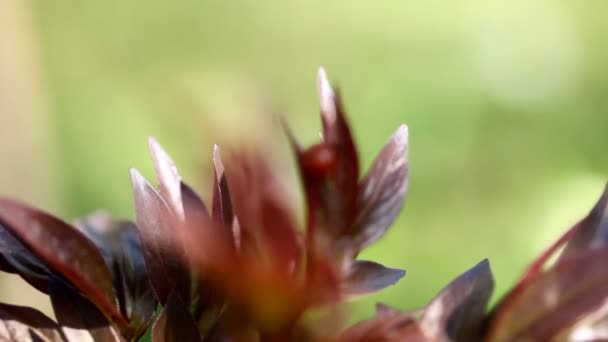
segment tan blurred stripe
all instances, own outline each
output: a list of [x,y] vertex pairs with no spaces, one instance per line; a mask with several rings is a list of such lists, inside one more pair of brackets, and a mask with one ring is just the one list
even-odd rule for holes
[[[57,154],[52,137],[49,114],[41,69],[35,31],[29,2],[21,0],[0,0],[0,158],[2,167],[0,167],[0,195],[15,197],[37,206],[53,211],[60,211],[62,206],[59,194],[58,174],[56,170]],[[0,301],[38,307],[49,315],[51,311],[48,299],[15,276],[7,276],[3,274],[0,277]]]

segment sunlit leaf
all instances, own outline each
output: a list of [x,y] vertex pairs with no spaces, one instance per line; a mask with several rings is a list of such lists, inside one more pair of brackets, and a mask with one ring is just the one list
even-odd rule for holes
[[176,242],[179,227],[162,197],[158,193],[144,178],[137,170],[131,168],[131,175],[134,193],[137,225],[141,235],[145,260],[149,278],[158,299],[161,303],[165,303],[170,293],[175,289],[186,301],[190,293],[189,270],[183,259],[184,251],[177,248],[180,244]]
[[215,144],[213,153],[214,171],[213,197],[212,200],[212,218],[215,224],[223,230],[223,235],[227,241],[230,241],[232,246],[236,247],[236,241],[232,229],[234,221],[235,220],[227,181],[224,172],[224,167],[221,158],[219,146]]
[[547,341],[561,334],[580,320],[595,313],[608,298],[608,249],[602,248],[585,251],[569,257],[535,278],[533,282],[527,285],[508,307],[496,309],[499,314],[493,316],[500,320],[492,323],[493,330],[489,334],[488,341],[512,341],[516,340],[537,341]]
[[374,242],[384,235],[389,226],[393,223],[402,208],[408,188],[408,126],[402,125],[391,138],[377,157],[367,175],[361,182],[357,202],[357,216],[352,231],[353,239],[359,250]]
[[560,256],[560,261],[564,260],[568,257],[577,253],[590,249],[603,248],[608,246],[608,184],[607,184],[601,197],[588,215],[578,224],[579,226],[573,236],[569,241]]
[[404,270],[389,268],[377,263],[370,261],[362,261],[356,260],[351,266],[347,273],[344,285],[344,294],[348,296],[353,296],[362,295],[375,292],[394,284],[402,278],[405,274]]
[[448,339],[454,341],[473,341],[479,338],[485,317],[486,308],[494,286],[494,281],[488,260],[483,260],[453,281],[436,296],[427,307],[421,319],[420,325],[426,336],[433,340],[439,340]]
[[267,254],[271,262],[285,270],[293,269],[300,255],[300,244],[297,236],[296,223],[283,196],[282,186],[265,159],[260,156],[248,156],[240,154],[231,159],[226,168],[227,179],[230,186],[230,195],[235,213],[239,220],[242,236],[243,246],[246,242],[250,245],[243,248],[250,248],[261,255]]
[[318,242],[328,237],[332,240],[339,239],[352,224],[355,216],[359,174],[358,156],[350,129],[338,93],[331,88],[325,72],[321,67],[317,79],[323,128],[322,142],[307,149],[303,150],[288,131],[289,136],[296,151],[299,169],[303,181],[308,211],[308,235]]
[[149,147],[158,179],[160,194],[170,209],[178,218],[183,219],[183,209],[181,195],[181,178],[175,164],[169,155],[153,137],[149,137],[148,141]]
[[63,334],[59,325],[37,310],[30,308],[0,303],[0,340],[8,342],[26,342],[30,341],[59,342],[69,342]]

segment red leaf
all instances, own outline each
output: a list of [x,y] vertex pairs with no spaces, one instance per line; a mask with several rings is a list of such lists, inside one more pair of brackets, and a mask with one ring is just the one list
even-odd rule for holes
[[164,308],[154,324],[152,332],[152,342],[179,342],[190,341],[194,342],[202,340],[196,325],[188,310],[178,296],[174,295],[170,295]]
[[0,265],[3,272],[16,273],[32,286],[44,293],[48,293],[48,275],[52,272],[16,238],[6,229],[0,223],[0,249],[1,261]]
[[102,254],[112,274],[114,288],[121,312],[128,318],[133,330],[131,335],[126,337],[130,339],[138,339],[144,334],[155,313],[157,301],[149,281],[144,259],[140,236],[137,227],[132,222],[114,220],[107,213],[99,212],[80,219],[75,222],[76,227],[80,230],[95,243]]
[[219,146],[215,144],[213,153],[214,169],[214,180],[212,206],[212,221],[222,230],[222,234],[227,241],[236,249],[236,244],[235,237],[232,230],[233,224],[235,220],[227,181],[224,172],[224,167],[221,158]]
[[435,297],[427,307],[421,319],[420,325],[426,336],[433,341],[447,339],[455,341],[473,341],[479,339],[485,316],[486,308],[494,286],[494,282],[488,259],[481,262],[454,280]]
[[231,162],[226,169],[227,180],[230,185],[230,196],[232,200],[234,211],[239,220],[241,232],[241,241],[246,253],[252,252],[262,257],[257,260],[267,260],[281,270],[288,272],[293,272],[300,256],[300,243],[298,239],[296,225],[289,207],[285,204],[284,190],[277,180],[278,178],[264,159],[259,156],[246,156],[242,154],[230,159]]
[[162,198],[137,170],[131,168],[131,174],[135,199],[137,225],[141,235],[145,260],[150,281],[160,303],[165,303],[170,292],[175,289],[186,301],[190,292],[189,270],[184,260],[184,251],[179,239],[179,231],[180,225]]
[[37,310],[30,308],[0,303],[0,340],[10,342],[37,341],[56,342],[68,342],[63,334],[59,325]]
[[491,323],[491,329],[488,334],[486,341],[510,341],[515,340],[548,341],[566,331],[577,322],[592,314],[601,307],[608,297],[608,248],[584,251],[564,260],[538,276],[521,291],[519,295],[507,306],[502,305],[497,308],[497,313]]
[[57,273],[66,279],[77,288],[109,317],[124,328],[128,326],[127,321],[117,309],[115,303],[110,272],[95,245],[75,228],[55,217],[14,201],[6,199],[0,199],[0,219],[9,230],[42,261]]
[[398,269],[388,268],[378,263],[370,261],[360,261],[358,260],[352,263],[344,281],[344,285],[343,293],[347,296],[355,296],[367,294],[375,292],[394,284],[398,281],[405,275],[405,271]]
[[111,342],[123,340],[104,315],[88,300],[81,295],[62,280],[52,275],[49,281],[49,288],[50,296],[56,318],[61,326],[79,330],[83,330],[91,334],[94,341],[99,342]]
[[352,232],[354,242],[360,250],[382,237],[398,215],[403,205],[408,188],[408,127],[402,124],[386,144],[376,159],[367,175],[362,181],[359,187],[359,192],[357,200],[357,215]]
[[345,116],[339,96],[334,92],[329,83],[325,72],[321,67],[317,78],[323,128],[322,142],[303,151],[287,128],[287,133],[297,155],[298,164],[304,186],[308,211],[308,236],[309,242],[321,243],[324,248],[330,247],[325,244],[338,239],[345,234],[352,224],[355,217],[359,174],[358,156],[350,129]]
[[181,178],[177,169],[172,159],[153,137],[149,137],[148,141],[150,153],[151,153],[159,185],[160,194],[169,208],[176,217],[183,220],[184,216],[181,194]]
[[608,184],[607,184],[601,197],[588,215],[578,224],[579,226],[570,240],[569,240],[560,256],[559,262],[566,260],[567,257],[591,249],[608,247]]

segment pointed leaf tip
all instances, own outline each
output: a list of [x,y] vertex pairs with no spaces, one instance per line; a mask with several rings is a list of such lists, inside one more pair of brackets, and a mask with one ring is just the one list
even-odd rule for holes
[[608,184],[606,184],[603,193],[595,205],[589,213],[571,229],[577,230],[572,235],[561,254],[558,262],[561,262],[574,255],[588,250],[604,248],[608,247]]
[[442,340],[446,338],[450,340],[463,341],[478,340],[480,336],[487,305],[494,287],[494,281],[488,259],[485,259],[455,279],[436,296],[426,308],[421,321],[421,327],[427,336],[433,340]]
[[406,271],[400,269],[390,268],[384,266],[378,263],[370,261],[363,261],[357,260],[352,265],[348,273],[345,283],[346,284],[345,293],[350,296],[357,296],[372,293],[383,289],[389,286],[396,284],[399,280],[405,276]]
[[221,177],[224,171],[224,167],[221,158],[221,154],[219,145],[215,144],[214,143],[213,150],[213,160],[217,177]]
[[153,137],[149,137],[148,141],[150,153],[151,153],[159,185],[159,189],[161,194],[174,213],[183,219],[183,210],[180,187],[181,177],[175,164],[171,157]]
[[364,179],[360,182],[357,203],[357,216],[353,230],[353,239],[359,249],[365,248],[382,237],[395,220],[402,209],[407,194],[409,183],[408,127],[403,123],[391,137],[378,155]]
[[323,67],[319,67],[317,78],[317,84],[320,102],[321,111],[324,117],[324,120],[329,124],[333,123],[336,119],[335,96],[334,92],[332,88],[328,79],[326,71]]

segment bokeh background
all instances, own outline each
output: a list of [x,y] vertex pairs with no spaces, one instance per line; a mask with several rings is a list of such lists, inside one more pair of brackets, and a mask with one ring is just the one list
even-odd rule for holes
[[[418,307],[429,301],[448,281],[483,258],[490,258],[497,282],[495,299],[511,285],[530,259],[588,211],[601,193],[608,171],[608,3],[601,1],[504,0],[352,1],[311,0],[303,1],[141,1],[42,1],[0,0],[0,195],[21,198],[69,220],[103,207],[120,217],[134,218],[128,168],[135,166],[151,179],[153,175],[146,144],[147,135],[154,135],[173,156],[185,177],[208,199],[212,143],[257,140],[274,150],[286,141],[272,117],[281,112],[302,141],[313,142],[320,128],[315,83],[317,66],[323,64],[342,91],[365,168],[399,124],[407,123],[410,130],[410,190],[404,212],[385,238],[362,256],[409,271],[399,284],[373,296],[353,303],[356,318],[370,316],[377,300],[402,308]],[[49,312],[48,301],[14,277],[3,275],[0,300],[40,307]],[[277,149],[288,179],[297,185],[292,160],[286,149]]]

